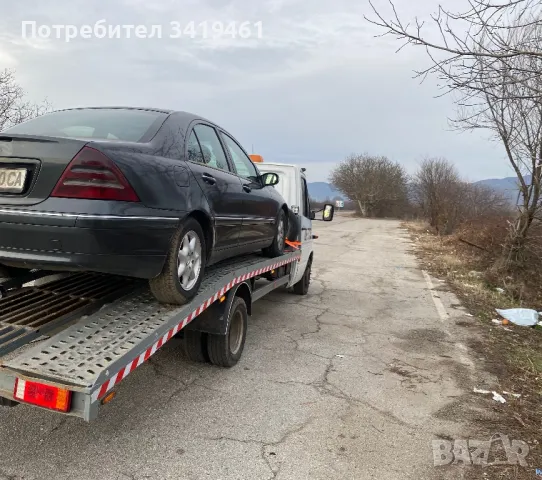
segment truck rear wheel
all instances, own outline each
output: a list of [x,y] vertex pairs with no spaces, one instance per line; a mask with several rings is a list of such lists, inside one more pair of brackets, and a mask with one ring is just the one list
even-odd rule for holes
[[209,334],[207,338],[207,349],[209,357],[211,363],[218,366],[229,368],[237,364],[243,352],[245,342],[248,323],[248,315],[246,303],[242,298],[236,297],[233,302],[230,311],[227,331],[225,335]]
[[186,358],[191,361],[201,363],[207,363],[209,359],[207,352],[206,337],[208,335],[198,331],[187,330],[183,332],[182,340],[182,346],[183,352]]

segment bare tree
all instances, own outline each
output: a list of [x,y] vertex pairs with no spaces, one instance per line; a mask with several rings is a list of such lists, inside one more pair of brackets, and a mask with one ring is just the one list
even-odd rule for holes
[[364,216],[393,216],[397,214],[398,207],[403,206],[408,202],[407,189],[407,175],[403,167],[385,157],[377,157],[365,154],[361,155],[352,155],[338,165],[331,173],[330,180],[335,187],[349,198],[357,203],[360,213]]
[[25,92],[16,81],[14,71],[6,69],[0,72],[0,132],[12,126],[45,113],[50,110],[50,106],[47,101],[38,104],[25,100]]
[[503,194],[485,186],[468,183],[461,178],[455,166],[445,159],[441,158],[428,158],[423,160],[412,181],[413,197],[423,215],[438,234],[448,235],[454,232],[459,225],[468,220],[479,219],[495,216],[507,215],[510,211],[509,201],[505,198]]
[[433,72],[443,81],[445,92],[458,91],[459,116],[453,121],[458,128],[488,129],[503,146],[508,160],[518,179],[520,197],[518,214],[512,225],[498,266],[505,266],[510,262],[523,262],[530,227],[539,214],[541,199],[542,159],[542,2],[533,0],[469,0],[470,10],[457,14],[441,7],[432,17],[439,38],[430,40],[426,25],[417,20],[411,25],[401,21],[392,2],[393,20],[387,20],[373,7],[376,17],[372,22],[384,29],[384,35],[394,35],[406,44],[425,46],[430,62],[429,67],[417,74],[424,77]]
[[509,198],[502,192],[487,186],[478,184],[467,184],[464,193],[463,201],[465,208],[467,219],[477,219],[491,217],[512,217],[512,206]]
[[[531,28],[542,25],[542,3],[538,0],[468,0],[469,8],[464,11],[452,11],[439,4],[436,12],[431,15],[431,21],[426,22],[416,18],[412,21],[406,22],[401,19],[394,4],[389,0],[391,13],[388,18],[370,2],[375,17],[366,19],[383,30],[383,35],[392,36],[402,42],[400,49],[408,45],[421,46],[425,49],[430,59],[430,66],[415,73],[424,79],[428,74],[435,74],[445,81],[442,86],[446,92],[453,90],[479,92],[478,78],[480,71],[479,59],[484,59],[484,73],[487,81],[499,82],[502,64],[510,64],[518,58],[529,59],[542,58],[542,38],[539,30]],[[508,81],[518,83],[538,75],[537,71],[531,70],[526,64],[521,67],[510,70]],[[530,28],[533,34],[530,38],[519,34],[515,42],[510,43],[510,36]],[[531,85],[532,90],[526,94],[539,97],[542,93],[537,85]]]
[[[518,200],[518,211],[515,221],[511,223],[509,234],[504,246],[504,254],[497,266],[506,266],[511,262],[520,264],[524,262],[529,240],[529,232],[534,220],[540,216],[542,193],[542,95],[536,96],[533,92],[542,91],[542,57],[530,56],[518,56],[506,61],[490,62],[485,58],[478,58],[476,83],[480,93],[476,96],[477,102],[472,101],[474,97],[460,103],[462,108],[456,123],[464,128],[478,129],[482,128],[491,131],[504,147],[507,158],[517,177],[519,193]],[[542,24],[531,24],[521,29],[513,28],[506,33],[509,45],[527,44],[531,39],[539,39],[542,32]],[[516,71],[538,72],[537,75],[524,76],[523,81],[518,82],[510,76]],[[500,64],[498,78],[493,71],[496,63]]]
[[428,158],[423,161],[414,177],[414,195],[418,206],[433,228],[440,234],[450,234],[464,217],[464,206],[462,199],[465,192],[465,187],[455,167],[445,159],[439,158]]

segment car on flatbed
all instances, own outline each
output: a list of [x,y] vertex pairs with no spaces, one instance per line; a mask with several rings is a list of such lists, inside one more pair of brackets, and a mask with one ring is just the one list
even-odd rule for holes
[[160,109],[126,108],[79,108],[54,112],[12,127],[0,134],[0,265],[10,268],[90,271],[148,279],[152,293],[161,303],[184,304],[196,295],[206,267],[225,259],[263,249],[268,257],[282,255],[287,231],[288,206],[274,187],[279,178],[271,172],[262,175],[236,139],[221,127],[197,115]]

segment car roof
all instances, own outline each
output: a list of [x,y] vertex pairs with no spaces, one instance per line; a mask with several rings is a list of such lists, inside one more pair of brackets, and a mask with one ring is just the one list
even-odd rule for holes
[[148,111],[162,113],[168,116],[175,115],[180,123],[186,127],[194,120],[200,120],[219,128],[229,135],[233,137],[229,132],[214,122],[202,116],[183,111],[159,108],[147,107],[121,106],[93,106],[91,107],[76,107],[56,110],[55,112],[77,110],[96,110],[100,109],[109,110],[115,109],[122,110],[129,110]]
[[56,110],[58,112],[62,111],[79,110],[97,110],[101,109],[108,110],[114,109],[123,110],[138,110],[159,112],[161,113],[170,114],[174,112],[174,110],[169,110],[160,108],[144,107],[138,107],[116,106],[93,106],[91,107],[78,107],[68,108]]
[[174,113],[183,118],[183,120],[187,120],[200,119],[213,123],[215,122],[210,121],[199,115],[183,111],[151,107],[118,106],[94,106],[90,107],[78,107],[55,110],[58,111],[81,110],[89,110],[93,109],[96,110],[100,109],[109,110],[113,109],[150,111],[162,113],[170,115]]
[[204,117],[188,112],[176,110],[159,108],[149,107],[120,106],[93,106],[91,107],[76,107],[56,110],[55,112],[75,110],[96,110],[100,109],[109,110],[113,109],[124,110],[132,110],[149,111],[161,113],[168,115],[175,114],[179,120],[186,125],[190,124],[194,120],[201,120],[219,127],[216,123]]

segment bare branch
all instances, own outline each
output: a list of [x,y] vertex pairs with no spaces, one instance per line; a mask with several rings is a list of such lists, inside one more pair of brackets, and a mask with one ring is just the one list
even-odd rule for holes
[[43,114],[52,109],[47,100],[40,104],[36,104],[25,100],[25,93],[15,80],[15,75],[13,71],[7,69],[0,72],[0,132],[12,126]]

